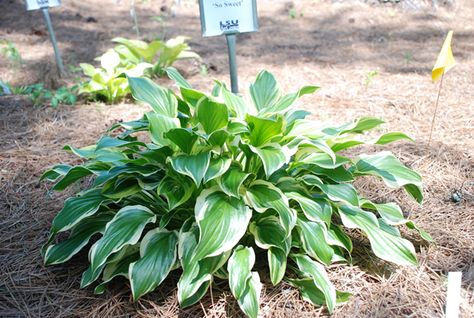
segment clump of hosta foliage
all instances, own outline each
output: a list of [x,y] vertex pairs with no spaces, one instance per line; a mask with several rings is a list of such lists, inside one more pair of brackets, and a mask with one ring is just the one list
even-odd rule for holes
[[[360,196],[352,183],[358,176],[374,176],[382,179],[389,188],[402,188],[418,202],[422,203],[422,187],[420,175],[402,164],[393,154],[387,151],[365,154],[350,158],[339,152],[364,143],[381,145],[409,137],[402,133],[390,133],[365,141],[363,133],[382,124],[380,119],[364,118],[339,126],[331,127],[306,119],[308,112],[292,108],[294,102],[303,95],[315,92],[319,87],[308,86],[289,94],[283,94],[273,76],[264,70],[250,87],[250,98],[246,99],[232,93],[218,81],[211,96],[194,89],[175,71],[168,73],[178,83],[180,95],[143,78],[129,78],[132,95],[139,101],[149,104],[152,110],[139,120],[115,124],[95,145],[78,149],[68,146],[68,150],[85,160],[78,166],[56,165],[42,177],[55,182],[53,189],[59,191],[87,176],[93,179],[89,188],[68,199],[53,221],[50,237],[42,252],[47,265],[65,262],[93,241],[89,251],[89,267],[82,275],[81,288],[100,281],[95,288],[96,293],[103,292],[106,284],[119,275],[128,278],[134,300],[156,289],[172,271],[179,270],[178,299],[182,307],[193,305],[205,295],[214,279],[226,279],[243,312],[250,317],[258,317],[261,280],[254,266],[257,254],[264,254],[267,260],[268,274],[272,284],[277,284],[284,280],[299,289],[303,298],[317,305],[325,305],[331,313],[337,304],[347,299],[348,293],[338,292],[328,278],[325,268],[334,263],[350,261],[353,244],[345,229],[356,229],[368,237],[374,254],[383,259],[401,265],[417,264],[414,246],[400,235],[398,225],[418,230],[426,240],[430,236],[417,228],[413,222],[406,220],[398,204],[374,202]],[[68,239],[55,243],[56,235],[69,231]]]
[[177,60],[192,59],[200,60],[200,56],[198,54],[191,50],[187,42],[189,38],[184,36],[178,36],[165,41],[159,40],[155,40],[148,43],[140,40],[132,40],[119,37],[111,40],[119,44],[114,49],[120,56],[123,64],[133,66],[145,62],[150,64],[150,75],[155,76],[164,76],[166,73],[166,68],[172,66]]

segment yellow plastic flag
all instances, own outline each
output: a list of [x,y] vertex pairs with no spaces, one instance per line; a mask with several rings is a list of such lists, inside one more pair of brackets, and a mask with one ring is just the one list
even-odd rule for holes
[[432,71],[432,80],[435,81],[448,71],[455,66],[456,63],[454,59],[451,47],[451,42],[453,34],[452,29],[448,34],[444,42],[435,64]]

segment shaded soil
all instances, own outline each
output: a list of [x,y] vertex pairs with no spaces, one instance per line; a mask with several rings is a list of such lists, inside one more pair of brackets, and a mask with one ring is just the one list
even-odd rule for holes
[[[395,267],[376,259],[368,250],[366,240],[361,239],[355,253],[353,266],[331,266],[329,273],[337,287],[355,294],[348,303],[338,307],[333,317],[442,317],[446,290],[446,272],[464,271],[462,317],[474,317],[474,24],[474,2],[467,0],[458,0],[454,6],[433,8],[421,0],[420,10],[408,10],[396,5],[371,5],[358,1],[303,0],[295,2],[260,0],[259,7],[261,30],[257,33],[242,35],[238,38],[239,77],[243,93],[260,68],[273,72],[285,90],[292,91],[303,85],[316,84],[322,87],[318,94],[301,99],[300,106],[312,112],[315,119],[340,123],[365,115],[382,117],[388,123],[380,131],[404,131],[416,139],[415,143],[400,143],[378,148],[392,151],[405,163],[422,173],[425,185],[425,201],[422,207],[415,205],[402,192],[389,190],[369,177],[356,183],[361,192],[383,201],[395,200],[423,228],[432,234],[437,243],[428,247],[414,233],[405,233],[416,243],[420,265],[416,267]],[[118,280],[104,295],[96,296],[91,289],[79,290],[79,278],[86,265],[84,252],[65,265],[44,268],[38,250],[47,236],[52,219],[69,193],[51,194],[47,185],[38,182],[38,178],[47,167],[59,162],[70,163],[75,159],[61,150],[64,145],[85,146],[94,142],[112,122],[138,118],[146,108],[129,103],[113,106],[97,104],[60,107],[57,111],[48,106],[34,107],[27,98],[12,96],[0,98],[0,317],[238,317],[239,309],[224,283],[217,283],[201,303],[186,310],[178,309],[175,287],[177,277],[170,277],[161,288],[133,304],[128,287]],[[73,72],[78,63],[89,62],[112,46],[110,40],[115,36],[134,37],[128,1],[69,0],[51,12],[61,50],[69,73],[64,79],[57,78],[48,36],[40,12],[25,12],[21,0],[5,0],[0,2],[0,37],[13,41],[23,57],[23,65],[14,65],[0,56],[0,79],[19,86],[43,81],[48,87],[72,82],[81,75]],[[221,37],[201,39],[197,4],[184,0],[173,18],[171,1],[154,0],[138,4],[141,35],[149,39],[163,35],[167,38],[181,34],[191,37],[190,44],[202,57],[209,74],[201,73],[199,65],[191,62],[177,63],[190,82],[199,89],[210,90],[214,78],[228,81],[225,39]],[[327,315],[324,309],[314,307],[301,300],[297,291],[284,284],[277,287],[265,283],[261,314],[266,317],[318,317]],[[453,49],[458,65],[446,76],[431,143],[429,137],[438,84],[430,81],[430,71],[448,29],[454,29]],[[459,203],[452,202],[451,197],[456,189],[463,196]],[[290,8],[297,13],[296,18],[289,17]],[[163,24],[152,17],[163,16]],[[370,79],[369,73],[374,71],[379,74]],[[161,80],[162,85],[172,85],[169,81]]]

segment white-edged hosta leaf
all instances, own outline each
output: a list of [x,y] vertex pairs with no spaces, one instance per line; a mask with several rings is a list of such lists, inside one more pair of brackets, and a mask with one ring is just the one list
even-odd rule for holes
[[114,214],[112,213],[101,213],[103,214],[94,215],[84,219],[76,225],[73,228],[69,238],[57,244],[48,246],[44,254],[44,261],[45,265],[50,265],[63,263],[67,261],[81,250],[85,246],[86,246],[92,236],[98,233],[102,233],[105,228],[105,225],[113,218]]
[[203,259],[199,261],[194,261],[192,259],[197,242],[197,235],[193,228],[190,232],[180,232],[179,239],[178,253],[183,272],[178,283],[178,301],[182,307],[188,307],[199,301],[204,295],[209,287],[213,274],[221,268],[227,261],[231,253],[231,251],[226,252],[216,256]]
[[267,252],[267,256],[268,260],[270,276],[271,281],[274,286],[281,282],[285,274],[287,266],[287,253],[281,249],[274,247],[270,247]]
[[347,123],[337,128],[328,128],[323,131],[331,135],[339,135],[353,133],[362,133],[365,131],[375,128],[384,123],[384,121],[378,118],[370,117],[362,117],[352,122]]
[[67,174],[73,167],[74,166],[63,164],[58,164],[43,173],[39,180],[40,181],[46,180],[51,181],[56,181],[61,177]]
[[332,224],[328,232],[327,240],[330,245],[342,247],[343,248],[350,253],[352,252],[352,248],[353,248],[352,242],[350,238],[343,230],[339,225]]
[[177,233],[158,228],[148,232],[143,238],[140,245],[140,258],[137,262],[131,263],[129,269],[129,275],[133,298],[135,300],[147,293],[154,290],[168,275],[176,260],[177,254],[177,246],[178,238]]
[[305,255],[293,255],[292,258],[297,264],[299,269],[311,277],[316,287],[321,291],[324,296],[325,302],[328,308],[329,313],[332,313],[335,307],[336,303],[336,289],[330,281],[323,265],[311,259]]
[[183,98],[190,106],[195,107],[196,107],[198,103],[201,98],[207,98],[207,96],[203,93],[197,90],[191,89],[193,88],[180,87],[180,91]]
[[219,129],[226,127],[228,123],[229,117],[229,111],[226,105],[212,100],[208,98],[202,98],[197,105],[197,110],[196,115],[199,122],[202,126],[207,134],[210,134]]
[[106,284],[116,277],[121,276],[129,279],[129,266],[139,258],[139,249],[137,245],[128,245],[119,252],[113,255],[104,268],[102,277],[102,281],[94,290],[94,294],[102,294],[105,290]]
[[227,89],[223,83],[218,81],[218,85],[220,86],[222,97],[224,99],[225,103],[229,108],[233,112],[237,118],[243,119],[247,113],[254,113],[251,108],[247,105],[246,101],[240,96],[233,93]]
[[254,83],[250,85],[250,94],[256,108],[259,113],[265,113],[266,110],[271,108],[277,101],[280,98],[281,94],[279,86],[277,82],[272,74],[264,70],[259,73]]
[[392,188],[404,187],[407,192],[419,203],[421,203],[423,199],[421,176],[416,172],[408,168],[404,165],[390,152],[385,151],[370,155],[364,154],[360,155],[359,159],[355,164],[355,173],[359,175],[373,175],[382,178],[386,185]]
[[156,221],[156,215],[146,207],[138,205],[134,206],[128,206],[121,209],[107,225],[102,238],[95,243],[91,248],[89,254],[91,266],[91,271],[94,273],[101,268],[102,265],[106,263],[108,257],[122,248],[127,245],[132,245],[138,242],[139,239],[146,224]]
[[154,143],[160,146],[166,146],[170,144],[170,140],[166,139],[164,135],[172,129],[179,128],[180,124],[179,119],[175,118],[168,117],[157,113],[150,112],[145,114],[149,122],[149,129],[151,134],[151,138]]
[[[328,146],[326,142],[318,139],[312,140],[303,139],[297,142],[298,149],[296,153],[296,158],[302,158],[312,153],[320,153],[322,152],[328,155],[332,159],[332,163],[335,164],[336,162],[336,155],[332,149]],[[298,139],[295,140],[298,141]]]
[[96,213],[99,209],[100,205],[109,200],[101,194],[101,189],[91,189],[79,195],[79,196],[67,199],[62,209],[53,220],[51,232],[55,233],[69,230],[83,219]]
[[228,171],[232,161],[230,158],[223,157],[220,157],[216,158],[211,158],[209,166],[204,177],[204,181],[202,182],[206,183],[209,181],[219,177],[226,173]]
[[250,144],[256,147],[264,145],[272,141],[276,137],[282,134],[283,124],[282,117],[277,117],[276,120],[247,115],[246,117],[246,121],[248,125],[250,133]]
[[218,191],[217,187],[202,191],[200,196],[196,199],[195,216],[199,229],[199,240],[194,252],[193,261],[198,261],[204,258],[218,255],[230,250],[235,246],[245,233],[252,214],[251,210],[242,201],[237,198],[227,196],[225,193]]
[[187,201],[192,195],[194,191],[195,187],[193,183],[190,179],[186,177],[176,176],[166,176],[160,183],[157,189],[157,193],[164,196],[168,204],[168,210],[170,211],[174,209]]
[[273,105],[269,111],[276,112],[283,112],[288,110],[293,104],[296,100],[302,96],[307,94],[311,94],[318,90],[321,87],[315,86],[305,86],[298,90],[298,92],[288,94],[283,96]]
[[221,190],[230,196],[239,197],[240,195],[240,189],[243,183],[251,174],[243,172],[241,168],[236,165],[232,165],[218,180],[218,184]]
[[361,201],[361,207],[367,209],[376,210],[385,222],[390,225],[399,225],[407,223],[408,221],[403,215],[401,208],[395,203],[391,203],[377,204],[365,199]]
[[168,139],[174,144],[179,147],[182,151],[188,154],[192,152],[193,147],[196,142],[199,136],[192,131],[193,130],[182,128],[174,128],[163,134],[163,136]]
[[371,143],[376,144],[383,145],[394,142],[395,141],[401,140],[405,140],[414,141],[412,138],[405,134],[401,132],[391,132],[385,134],[370,142]]
[[280,223],[286,232],[287,236],[289,236],[296,223],[296,214],[294,210],[289,207],[288,199],[279,189],[269,182],[261,180],[256,180],[248,188],[244,197],[245,203],[256,211],[261,213],[266,211],[268,209],[274,209],[279,215]]
[[347,183],[333,184],[328,184],[324,183],[321,179],[315,176],[309,174],[302,177],[303,182],[308,185],[317,187],[328,196],[328,198],[334,201],[339,202],[339,201],[346,202],[350,204],[355,206],[359,206],[359,198],[356,189],[352,185]]
[[128,80],[133,97],[137,100],[148,104],[152,107],[155,113],[165,117],[176,118],[178,114],[178,109],[177,111],[178,103],[173,91],[161,87],[149,79],[141,77],[129,77]]
[[300,206],[303,212],[308,219],[315,222],[323,222],[330,225],[332,213],[332,209],[330,205],[326,200],[318,198],[310,198],[296,192],[290,192],[285,194],[289,199],[297,202]]
[[143,142],[135,141],[129,141],[111,137],[109,136],[103,136],[97,143],[97,145],[95,151],[106,148],[125,147],[133,147],[140,146],[144,147],[146,146]]
[[342,222],[347,228],[357,228],[362,230],[368,237],[374,254],[380,258],[400,265],[417,265],[417,258],[413,244],[407,240],[389,233],[380,228],[378,220],[374,214],[352,206],[341,206],[339,209]]
[[174,81],[180,87],[188,88],[192,88],[192,87],[186,79],[178,72],[176,68],[172,67],[166,67],[165,70],[167,74],[168,77]]
[[[304,278],[302,279],[290,279],[289,281],[290,285],[300,290],[301,295],[304,300],[317,306],[325,304],[325,297],[321,290],[317,286],[311,278]],[[341,292],[336,290],[336,304],[341,304],[347,302],[352,294],[347,292]]]
[[304,164],[311,164],[316,165],[322,168],[329,169],[334,169],[347,163],[351,163],[349,159],[338,155],[335,156],[335,162],[329,154],[322,152],[320,153],[315,153],[305,154],[299,158],[297,153],[296,159],[297,165]]
[[273,246],[280,248],[285,251],[287,251],[290,249],[286,247],[286,243],[285,241],[287,237],[285,229],[281,225],[278,218],[272,215],[270,215],[261,218],[250,224],[249,228],[249,232],[254,236],[256,245],[263,249],[268,249]]
[[251,272],[255,262],[255,255],[253,249],[248,247],[238,246],[229,259],[227,268],[229,273],[229,285],[232,293],[236,299],[242,311],[250,318],[257,318],[259,310],[259,303],[261,288],[262,287],[259,276],[257,272]]
[[224,129],[219,129],[210,134],[207,140],[209,144],[215,147],[222,147],[226,142],[229,136],[229,132],[228,132]]
[[179,155],[175,157],[170,158],[171,165],[175,171],[181,174],[189,176],[195,183],[199,187],[208,169],[210,163],[210,159],[211,155],[210,152],[202,152],[202,153],[191,155]]
[[307,254],[325,264],[330,265],[334,254],[334,250],[329,246],[327,229],[325,224],[320,222],[312,222],[301,216],[297,220],[297,224],[300,230],[300,236],[303,247]]
[[285,149],[278,144],[269,144],[259,147],[249,146],[252,151],[253,152],[258,155],[258,156],[262,161],[267,179],[276,171],[289,162],[291,156],[288,153]]
[[85,167],[81,166],[75,166],[68,171],[54,186],[52,190],[58,191],[62,191],[68,187],[68,186],[77,181],[89,175],[93,174],[93,171]]

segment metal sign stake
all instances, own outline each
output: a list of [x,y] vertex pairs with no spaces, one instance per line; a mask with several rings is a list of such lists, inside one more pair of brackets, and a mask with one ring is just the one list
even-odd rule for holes
[[47,6],[46,8],[42,8],[43,13],[46,23],[50,37],[53,47],[60,76],[64,74],[64,67],[63,63],[57,43],[51,20]]
[[239,90],[238,87],[238,74],[237,70],[236,49],[236,34],[226,34],[227,46],[228,46],[229,64],[230,73],[231,85],[231,89],[232,93],[237,94],[238,94]]

